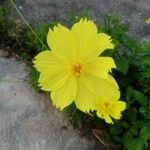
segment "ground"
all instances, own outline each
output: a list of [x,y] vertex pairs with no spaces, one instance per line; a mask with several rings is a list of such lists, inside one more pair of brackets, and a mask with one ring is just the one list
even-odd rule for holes
[[[103,149],[102,146],[96,144],[94,140],[90,140],[84,137],[80,137],[80,132],[76,129],[74,129],[67,119],[58,111],[54,108],[49,100],[48,94],[38,93],[32,88],[28,82],[27,69],[25,63],[15,60],[14,58],[8,59],[0,57],[0,125],[0,150],[52,150],[90,150]],[[150,0],[46,0],[42,1],[38,0],[17,0],[18,7],[27,20],[34,25],[50,20],[57,20],[64,24],[68,24],[69,23],[67,19],[71,14],[77,15],[84,9],[88,10],[92,19],[98,24],[103,23],[103,18],[105,14],[114,14],[119,16],[122,21],[129,25],[130,29],[130,34],[137,38],[141,40],[148,41],[150,40],[150,31],[149,27],[145,23],[146,18],[150,17]],[[14,12],[12,16],[17,20],[20,19]],[[2,5],[7,5],[5,1],[1,1]]]
[[48,93],[39,93],[34,90],[28,83],[27,68],[24,62],[14,60],[14,58],[8,59],[0,57],[0,150],[61,150],[96,150],[100,149],[94,140],[86,138],[80,135],[80,133],[77,129],[73,129],[72,125],[70,123],[64,115],[60,112],[55,109],[50,102]]
[[45,1],[37,0],[17,0],[17,3],[20,10],[29,22],[31,22],[35,25],[44,21],[52,20],[56,20],[61,22],[64,24],[68,24],[68,16],[73,15],[77,15],[84,10],[88,11],[91,17],[96,23],[100,24],[103,22],[103,18],[105,14],[113,15],[117,15],[120,19],[123,23],[124,22],[129,25],[130,31],[130,33],[134,35],[137,38],[146,38],[150,40],[150,32],[149,28],[145,23],[145,19],[149,17],[150,17],[150,0],[43,0]]

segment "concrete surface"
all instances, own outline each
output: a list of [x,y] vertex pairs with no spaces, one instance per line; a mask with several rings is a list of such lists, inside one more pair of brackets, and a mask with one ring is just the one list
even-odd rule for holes
[[82,11],[86,9],[87,10],[88,10],[90,14],[92,19],[96,21],[99,24],[103,22],[103,18],[105,14],[116,15],[124,22],[129,25],[130,29],[130,33],[134,35],[136,38],[147,37],[150,41],[150,27],[145,23],[145,19],[149,17],[150,17],[150,0],[17,0],[17,4],[19,9],[29,22],[31,22],[35,25],[42,22],[50,20],[56,20],[61,22],[65,24],[69,23],[67,19],[71,14],[77,15]]
[[25,63],[16,60],[12,58],[8,59],[0,57],[0,150],[99,150],[103,150],[93,140],[84,138],[86,137],[80,137],[80,133],[77,129],[73,129],[72,125],[67,120],[62,113],[58,112],[52,105],[49,99],[48,94],[41,94],[36,92],[28,83],[27,71],[26,70]]

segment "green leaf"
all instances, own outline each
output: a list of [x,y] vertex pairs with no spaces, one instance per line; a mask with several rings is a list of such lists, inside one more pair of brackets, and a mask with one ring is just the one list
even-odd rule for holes
[[146,105],[148,106],[144,106],[140,107],[139,111],[146,119],[150,119],[150,105]]
[[77,108],[74,102],[68,106],[64,109],[64,112],[66,112],[66,114],[70,115],[70,119],[71,119],[75,127],[76,126],[77,128],[81,128],[82,124],[83,121],[86,115],[81,111],[78,109]]
[[117,135],[121,133],[122,132],[122,128],[121,127],[116,125],[112,125],[110,128],[110,133],[114,135]]
[[150,140],[150,121],[148,122],[146,122],[144,126],[142,128],[140,132],[140,136],[143,140],[148,141],[146,140]]
[[138,126],[136,124],[134,125],[130,128],[130,133],[135,136],[137,136],[139,131],[138,128]]
[[145,146],[145,142],[140,138],[136,138],[138,139],[133,139],[129,148],[129,150],[145,150],[146,149]]
[[139,138],[134,138],[130,136],[128,136],[130,137],[126,136],[123,141],[124,147],[128,150],[146,150],[145,143],[145,141],[143,139]]
[[121,56],[123,57],[120,57],[116,60],[117,70],[123,73],[124,74],[126,74],[128,70],[129,66],[129,60],[125,57]]
[[128,121],[133,122],[136,120],[137,116],[137,109],[134,107],[130,108],[129,108],[126,113],[126,118],[127,116]]
[[39,75],[40,75],[38,71],[33,67],[31,67],[30,69],[29,67],[29,72],[30,80],[29,81],[33,88],[34,88],[38,91],[41,91],[40,87],[38,85]]
[[129,105],[130,104],[132,103],[132,99],[131,99],[133,91],[133,87],[132,86],[128,86],[126,90],[126,99]]
[[146,104],[146,100],[143,93],[139,91],[135,90],[133,90],[133,95],[136,100],[142,105],[145,105]]
[[126,121],[122,121],[121,124],[122,127],[126,129],[128,129],[130,126],[128,122]]
[[120,136],[114,135],[112,137],[115,142],[119,144],[123,143],[122,142],[122,138],[121,140]]
[[141,64],[146,65],[150,65],[150,57],[148,56],[146,56],[142,58],[141,63]]

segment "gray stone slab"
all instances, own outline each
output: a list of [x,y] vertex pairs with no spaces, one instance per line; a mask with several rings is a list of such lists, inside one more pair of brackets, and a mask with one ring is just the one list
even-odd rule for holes
[[145,19],[149,17],[150,17],[150,0],[17,0],[17,3],[18,7],[27,20],[35,25],[39,23],[44,22],[51,20],[56,20],[61,22],[65,24],[69,24],[68,19],[67,21],[68,16],[73,14],[77,15],[82,11],[86,9],[89,10],[92,19],[94,20],[99,24],[103,22],[103,18],[105,14],[115,15],[119,16],[122,21],[129,25],[130,29],[130,33],[134,35],[137,38],[139,38],[150,35],[150,27],[145,23]]
[[96,144],[94,140],[88,139],[84,137],[80,136],[80,132],[76,129],[74,129],[70,123],[64,115],[53,107],[50,101],[47,93],[43,94],[37,92],[29,85],[25,63],[16,60],[12,58],[8,59],[0,57],[0,150],[95,150],[102,149]]

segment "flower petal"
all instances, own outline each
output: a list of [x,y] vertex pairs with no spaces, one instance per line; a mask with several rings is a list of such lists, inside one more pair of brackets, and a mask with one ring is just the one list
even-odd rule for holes
[[61,87],[68,79],[68,73],[65,65],[63,61],[54,55],[54,53],[48,50],[42,52],[36,56],[34,61],[33,62],[35,67],[40,73],[39,82],[39,86],[41,86],[41,89],[48,91],[55,90]]
[[77,89],[77,93],[75,101],[75,103],[78,109],[79,109],[84,112],[89,112],[89,110],[93,110],[95,109],[95,105],[94,100],[95,98],[93,93],[87,88],[82,79],[82,78],[80,79],[79,77],[78,82]]
[[112,118],[111,120],[110,113],[111,115],[110,109],[112,106],[112,105],[111,101],[100,99],[98,100],[96,100],[96,108],[97,116],[103,119],[105,119],[105,122],[109,123],[113,123]]
[[77,49],[80,51],[81,49],[85,48],[86,43],[87,45],[87,40],[96,36],[97,34],[97,28],[93,21],[87,21],[87,19],[81,19],[80,21],[76,23],[72,26],[71,31],[74,35],[76,40],[77,45]]
[[[89,53],[87,49],[89,44],[91,48],[93,45],[94,47],[95,42],[96,43],[95,39],[94,39],[97,34],[97,28],[93,21],[87,21],[87,19],[82,19],[77,23],[75,23],[71,29],[71,31],[75,37],[76,41],[77,51],[77,53],[80,58],[83,57],[85,56],[83,55],[88,55],[85,53],[88,53],[89,56]],[[91,52],[91,51],[96,50],[92,48],[92,50],[90,48],[90,54]],[[93,39],[91,42],[92,43],[87,43],[91,40],[89,39]]]
[[67,73],[63,71],[59,70],[54,70],[56,71],[51,71],[50,73],[50,71],[46,73],[41,73],[39,79],[39,86],[41,86],[41,89],[47,91],[57,90],[58,89],[62,87],[67,81],[69,77]]
[[71,78],[59,89],[51,92],[51,96],[52,100],[54,106],[56,106],[56,108],[60,108],[60,110],[62,110],[66,107],[72,103],[75,98],[77,90],[77,82],[76,78]]
[[118,100],[120,96],[120,93],[117,87],[108,81],[107,79],[101,78],[96,77],[91,75],[86,75],[88,76],[84,77],[84,81],[85,85],[89,88],[89,90],[95,94],[97,99],[112,100],[110,99],[115,100],[113,99]]
[[113,123],[113,122],[109,114],[105,113],[102,113],[100,109],[98,109],[97,112],[97,116],[105,120],[105,122],[111,124],[109,123]]
[[103,117],[105,119],[106,123],[110,123],[109,124],[113,123],[112,119],[111,118],[108,114],[104,114]]
[[47,36],[47,41],[48,45],[53,52],[59,57],[63,59],[65,61],[67,61],[73,58],[75,58],[76,54],[76,50],[75,39],[70,30],[63,26],[59,24],[57,25],[59,26],[55,26],[53,31],[50,29]]
[[118,119],[120,119],[121,115],[121,113],[124,109],[125,111],[126,105],[126,103],[122,101],[118,101],[114,102],[114,103],[111,110],[110,109],[110,114],[113,118]]
[[104,33],[100,33],[88,39],[86,45],[85,44],[85,49],[83,49],[82,58],[87,59],[88,57],[89,61],[92,57],[96,56],[99,56],[104,50],[109,49],[113,49],[114,47],[114,43],[113,45],[112,40],[110,36]]
[[103,78],[107,78],[109,70],[110,71],[110,73],[112,68],[116,68],[116,66],[113,59],[110,57],[97,57],[99,58],[95,58],[94,60],[87,62],[87,67],[88,67],[87,69],[88,73],[94,76],[100,77]]
[[47,50],[45,51],[44,51],[40,53],[36,56],[34,61],[33,62],[36,69],[40,72],[51,72],[51,71],[56,69],[58,70],[62,70],[65,66],[65,64],[63,60],[58,58],[55,54],[54,56],[54,53],[48,50]]
[[116,81],[112,76],[108,74],[107,80],[110,82],[108,83],[110,83],[118,89],[119,89],[118,83]]
[[114,44],[112,42],[111,37],[106,34],[102,33],[98,34],[97,32],[97,28],[94,22],[86,19],[81,19],[78,23],[74,24],[71,30],[71,31],[74,35],[76,40],[77,48],[77,53],[80,59],[86,59],[88,57],[98,56],[100,54],[106,49],[110,49],[114,48]]
[[112,42],[111,36],[108,35],[104,33],[99,33],[98,35],[99,37],[100,42],[101,40],[100,45],[100,49],[99,47],[100,53],[98,54],[101,54],[104,50],[109,49],[113,49],[114,48],[114,44]]

